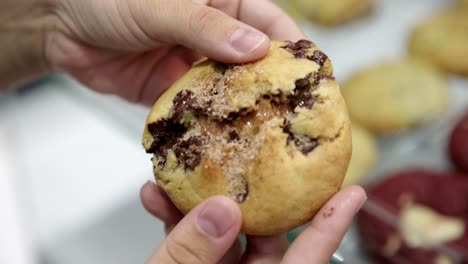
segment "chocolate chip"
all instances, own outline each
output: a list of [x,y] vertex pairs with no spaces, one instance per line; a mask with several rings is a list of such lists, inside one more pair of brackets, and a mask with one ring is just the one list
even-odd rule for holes
[[309,109],[313,109],[312,108],[317,98],[312,93],[308,92],[306,92],[300,97],[296,103],[297,104],[296,106]]
[[[296,88],[302,88],[306,87],[310,85],[310,82],[308,77],[307,77],[300,79],[296,80],[295,84]],[[310,76],[309,74],[308,76]]]
[[[310,72],[307,76],[301,79],[296,80],[295,84],[296,86],[294,90],[294,94],[289,96],[289,103],[291,110],[294,110],[297,106],[306,108],[311,109],[313,105],[317,98],[311,92],[311,86],[310,79],[312,75]],[[315,80],[314,78],[314,82],[315,84]]]
[[176,144],[178,139],[187,131],[187,128],[183,125],[171,119],[162,119],[160,121],[148,124],[148,130],[153,138],[153,142],[151,146],[147,151],[148,153],[152,153],[162,158],[159,162],[159,166],[164,166],[168,150],[172,148]]
[[320,67],[324,65],[325,62],[328,58],[328,56],[321,51],[319,50],[315,50],[313,53],[313,55],[307,57],[308,59],[313,61],[317,63]]
[[237,131],[233,130],[231,131],[230,131],[228,135],[229,137],[229,141],[236,141],[240,139],[240,137]]
[[295,58],[302,59],[304,59],[308,56],[304,53],[307,51],[303,50],[300,50],[295,53]]
[[179,139],[177,143],[174,147],[174,152],[177,158],[180,163],[184,164],[186,169],[194,170],[200,163],[202,159],[203,150],[202,146],[206,143],[206,138],[202,136],[193,136],[186,140],[181,140]]
[[238,193],[235,197],[235,201],[238,203],[242,203],[247,199],[249,192],[249,188],[247,184],[246,183],[245,188],[242,192]]
[[315,74],[313,78],[314,82],[313,80],[313,85],[317,85],[321,83],[319,82],[324,79],[334,80],[335,78],[332,76],[330,76],[322,74]]
[[315,149],[319,144],[318,140],[316,139],[307,137],[306,140],[299,141],[295,140],[295,143],[296,145],[303,154],[306,155]]
[[174,105],[172,109],[172,115],[171,119],[178,120],[179,120],[184,111],[190,110],[194,110],[199,108],[198,106],[193,92],[189,90],[182,90],[177,94],[173,100]]
[[282,47],[290,50],[297,51],[303,49],[309,49],[314,44],[310,41],[306,40],[300,40],[296,42],[287,41],[287,45]]
[[215,65],[215,70],[224,75],[225,74],[227,70],[233,69],[235,67],[240,65],[238,64],[231,64],[219,62],[218,61]]
[[219,62],[217,63],[216,63],[214,68],[215,70],[216,71],[224,75],[227,69],[227,65],[223,63]]
[[305,40],[300,40],[295,43],[290,41],[287,41],[287,45],[281,47],[289,51],[297,58],[306,58],[306,51],[311,48],[313,44],[311,41]]
[[308,49],[312,47],[313,44],[314,46],[313,42],[312,42],[308,40],[303,39],[296,42],[296,46],[298,46],[302,49]]
[[305,136],[297,137],[291,130],[291,124],[289,121],[285,120],[285,122],[283,126],[283,132],[289,135],[288,136],[287,144],[290,144],[290,142],[294,142],[295,146],[305,155],[306,155],[315,149],[319,144],[319,143],[318,139],[312,138]]

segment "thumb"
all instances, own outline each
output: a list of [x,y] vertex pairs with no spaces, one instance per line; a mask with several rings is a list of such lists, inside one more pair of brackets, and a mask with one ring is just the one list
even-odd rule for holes
[[158,250],[153,255],[147,262],[147,264],[160,263],[183,263],[204,264],[217,263],[226,253],[237,238],[242,223],[240,210],[236,203],[227,197],[219,196],[215,196],[205,201],[196,207],[180,221],[178,225],[174,228]]
[[[164,0],[155,1],[150,5],[145,5],[146,0],[132,1],[128,4],[133,6],[135,15],[128,17],[134,20],[148,36],[163,43],[175,43],[195,50],[208,57],[225,62],[239,63],[250,61],[261,58],[267,54],[270,46],[269,38],[262,32],[248,25],[241,22],[214,8],[184,0],[172,0],[168,1]],[[154,9],[147,9],[152,5]]]

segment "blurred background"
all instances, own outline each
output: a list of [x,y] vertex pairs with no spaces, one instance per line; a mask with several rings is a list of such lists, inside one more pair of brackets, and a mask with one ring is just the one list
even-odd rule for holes
[[[128,103],[112,96],[96,94],[63,75],[53,75],[0,95],[0,263],[38,263],[42,264],[67,263],[143,263],[162,240],[164,234],[162,224],[144,211],[139,200],[139,188],[145,181],[153,179],[150,158],[141,147],[140,140],[148,108]],[[462,1],[433,0],[415,1],[394,0],[356,1],[283,0],[277,2],[298,21],[308,36],[332,59],[335,75],[342,88],[350,94],[365,93],[361,100],[379,100],[380,96],[365,96],[367,92],[354,88],[351,82],[356,74],[389,62],[404,61],[409,53],[409,40],[415,28],[441,10],[462,8]],[[353,159],[346,183],[359,183],[370,190],[386,181],[396,172],[413,168],[422,168],[442,174],[452,173],[458,163],[448,155],[451,134],[458,121],[468,109],[468,77],[442,67],[440,75],[442,94],[447,94],[447,101],[439,104],[431,115],[418,116],[395,127],[381,129],[370,120],[353,123]],[[406,249],[403,254],[398,249],[405,240],[400,235],[399,245],[387,259],[370,258],[371,253],[382,257],[370,243],[377,243],[370,233],[363,232],[367,224],[352,225],[339,250],[346,263],[428,263],[419,261]],[[462,256],[468,252],[467,238],[450,237],[440,242],[442,246],[461,239],[454,257],[449,253],[437,254],[443,263],[465,263]],[[467,36],[464,40],[454,39],[455,50],[468,54],[468,11],[461,34]],[[409,92],[396,97],[410,97],[418,110],[430,104]],[[465,212],[457,212],[456,216],[466,226],[468,214],[468,194],[464,196]],[[372,201],[365,209],[370,214],[385,215],[382,211],[376,210]],[[423,76],[407,82],[417,87],[424,87]],[[365,79],[361,85],[372,84],[370,90],[378,89],[386,84],[373,83]],[[395,74],[387,81],[405,81],[408,76]],[[392,104],[392,100],[383,99],[375,105]],[[349,110],[355,121],[359,119],[359,113]],[[393,256],[401,253],[400,262],[395,262]],[[397,221],[400,214],[394,212]],[[410,252],[418,252],[416,246]]]

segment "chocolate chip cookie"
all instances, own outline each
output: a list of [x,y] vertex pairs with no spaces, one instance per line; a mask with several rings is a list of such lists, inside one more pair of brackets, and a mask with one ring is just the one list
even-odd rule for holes
[[254,235],[270,235],[284,232],[307,222],[328,199],[340,189],[349,162],[351,151],[351,140],[348,113],[338,85],[333,75],[332,64],[327,56],[308,40],[301,40],[297,42],[273,42],[268,55],[259,61],[242,65],[226,64],[210,60],[203,60],[197,63],[178,81],[160,97],[151,110],[144,130],[143,145],[147,152],[153,154],[154,171],[157,182],[166,192],[181,212],[186,213],[203,200],[211,196],[220,194],[230,197],[238,203],[243,213],[243,233]]
[[369,13],[373,8],[374,4],[374,0],[290,0],[289,2],[306,17],[319,24],[326,26],[332,26],[344,23]]
[[460,6],[464,8],[468,8],[468,0],[459,0]]
[[343,93],[352,118],[372,131],[379,133],[393,132],[406,129],[420,125],[435,118],[447,108],[449,100],[449,91],[445,80],[438,70],[425,62],[413,59],[389,62],[366,69],[358,73],[345,83],[343,87]]
[[445,12],[432,16],[416,28],[412,33],[410,38],[409,47],[411,54],[423,58],[444,70],[448,72],[457,74],[468,75],[468,10],[460,8],[457,10],[445,11]]

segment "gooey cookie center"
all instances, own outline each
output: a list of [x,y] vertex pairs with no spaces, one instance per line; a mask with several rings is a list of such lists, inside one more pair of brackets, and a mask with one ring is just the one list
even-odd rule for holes
[[254,110],[239,116],[231,121],[218,122],[211,120],[206,116],[202,116],[199,123],[201,134],[210,139],[206,153],[208,160],[220,166],[225,178],[227,193],[231,196],[238,202],[244,202],[248,195],[248,185],[245,179],[246,168],[255,158],[265,138],[265,131],[275,125],[270,122],[281,123],[284,117],[290,113],[289,105],[278,103],[267,97],[262,97],[256,104]]

